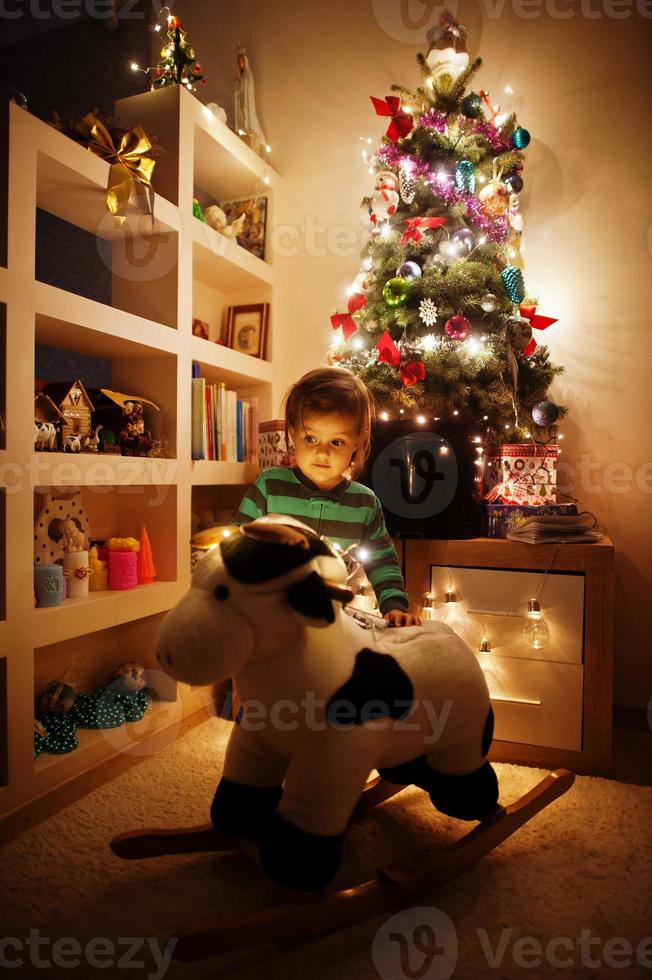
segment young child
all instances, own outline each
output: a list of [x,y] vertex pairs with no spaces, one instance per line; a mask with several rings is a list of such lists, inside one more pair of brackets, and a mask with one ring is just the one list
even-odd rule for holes
[[420,624],[419,619],[408,612],[409,603],[393,545],[386,530],[381,504],[372,490],[350,478],[359,475],[369,454],[373,401],[363,381],[347,369],[334,367],[312,370],[291,387],[284,400],[286,431],[294,443],[296,467],[275,467],[263,470],[245,495],[231,524],[240,525],[269,513],[292,515],[345,549],[355,543],[368,552],[362,564],[375,593],[380,611],[389,624],[396,627]]

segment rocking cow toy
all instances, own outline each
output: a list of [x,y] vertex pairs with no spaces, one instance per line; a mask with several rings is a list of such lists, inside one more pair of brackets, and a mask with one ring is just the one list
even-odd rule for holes
[[[232,677],[241,702],[211,809],[211,825],[197,828],[126,833],[112,841],[113,853],[126,858],[240,847],[256,856],[266,875],[293,890],[293,903],[238,923],[196,925],[179,938],[174,956],[194,959],[246,945],[325,932],[393,907],[459,873],[572,785],[574,775],[560,769],[515,804],[499,808],[497,776],[487,758],[493,732],[493,714],[484,675],[474,654],[446,624],[436,622],[400,629],[364,627],[342,609],[351,599],[345,562],[329,542],[293,518],[274,516],[253,521],[224,539],[196,565],[191,588],[164,620],[158,637],[157,660],[175,679],[202,686]],[[340,865],[344,832],[350,819],[412,784],[425,790],[437,811],[481,824],[412,876],[397,868],[383,869],[376,880],[308,902],[296,894],[319,892],[331,883]],[[380,777],[368,782],[375,769]]]

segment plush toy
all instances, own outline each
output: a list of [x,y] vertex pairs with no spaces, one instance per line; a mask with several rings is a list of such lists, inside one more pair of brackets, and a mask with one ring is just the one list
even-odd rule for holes
[[493,733],[493,714],[484,675],[473,653],[447,625],[437,622],[401,629],[366,630],[342,610],[353,595],[346,585],[346,566],[330,543],[290,517],[265,517],[239,528],[198,562],[189,591],[162,622],[157,645],[157,660],[174,678],[195,685],[206,685],[233,677],[243,705],[230,738],[223,772],[210,812],[217,829],[258,843],[261,866],[275,880],[301,890],[317,890],[332,880],[340,864],[344,830],[371,771],[375,769],[389,782],[424,787],[437,810],[461,819],[480,820],[495,810],[498,794],[496,775],[486,759]]

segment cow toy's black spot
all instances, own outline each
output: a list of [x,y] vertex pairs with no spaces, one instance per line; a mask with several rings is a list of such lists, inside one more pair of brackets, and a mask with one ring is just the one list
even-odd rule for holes
[[237,534],[233,534],[221,541],[219,546],[224,563],[228,571],[236,580],[246,584],[252,584],[264,582],[280,577],[309,562],[318,556],[333,556],[329,546],[318,538],[310,539],[306,548],[298,545],[291,546],[263,541]]
[[326,710],[328,723],[336,727],[350,727],[381,718],[400,720],[406,717],[412,708],[414,692],[412,682],[393,656],[379,653],[365,647],[357,654],[353,674],[335,693],[329,701]]

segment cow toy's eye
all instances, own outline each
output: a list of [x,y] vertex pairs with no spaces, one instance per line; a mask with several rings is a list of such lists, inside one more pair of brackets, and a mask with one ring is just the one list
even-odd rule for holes
[[220,601],[224,601],[228,599],[229,595],[229,590],[227,586],[223,585],[218,585],[214,590],[214,595],[216,599]]

